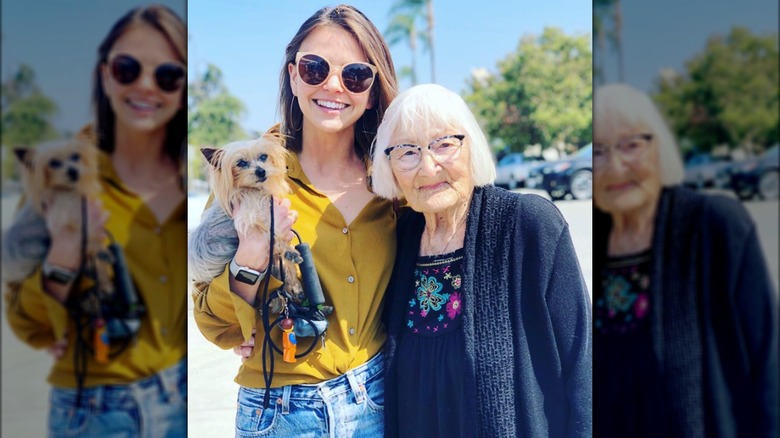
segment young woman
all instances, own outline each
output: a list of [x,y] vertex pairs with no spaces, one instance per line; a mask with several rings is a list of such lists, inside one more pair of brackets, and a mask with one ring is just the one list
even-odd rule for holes
[[[268,268],[268,236],[253,232],[238,236],[239,243],[233,260],[210,284],[194,284],[195,319],[203,335],[222,348],[234,348],[249,340],[256,329],[258,343],[240,369],[235,380],[240,384],[236,422],[236,436],[257,436],[258,432],[272,436],[382,436],[384,399],[381,350],[386,337],[380,319],[382,301],[395,257],[395,215],[391,203],[372,194],[367,181],[369,149],[385,109],[396,94],[397,83],[389,51],[377,28],[358,9],[344,5],[320,9],[303,24],[286,48],[280,95],[281,133],[287,138],[286,147],[291,153],[286,166],[292,195],[277,204],[278,227],[288,232],[293,222],[303,241],[310,245],[327,303],[335,307],[322,346],[319,340],[312,353],[292,363],[283,362],[277,354],[269,396],[272,403],[266,408],[263,402],[266,391],[260,342],[263,336],[258,289],[263,280],[242,283],[235,274],[244,269],[262,273]],[[297,350],[303,350],[311,338],[303,339]]]
[[[50,399],[49,436],[186,436],[186,272],[186,213],[182,171],[182,151],[186,137],[186,28],[180,18],[163,6],[135,8],[117,21],[101,44],[94,72],[93,103],[96,119],[94,126],[80,134],[94,138],[99,150],[100,200],[89,204],[86,215],[89,233],[106,233],[122,248],[133,285],[146,311],[140,314],[140,326],[124,348],[112,349],[108,360],[97,359],[92,337],[95,326],[83,327],[81,319],[74,316],[86,308],[82,298],[89,286],[81,265],[82,236],[62,232],[51,218],[51,209],[44,214],[51,242],[42,266],[21,283],[9,284],[6,298],[9,323],[16,335],[35,348],[48,348],[56,360],[48,379],[53,386]],[[4,237],[11,240],[17,236],[10,231]]]

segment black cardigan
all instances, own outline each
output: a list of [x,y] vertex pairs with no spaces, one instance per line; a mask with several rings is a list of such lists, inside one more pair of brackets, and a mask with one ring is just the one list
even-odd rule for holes
[[[663,396],[667,402],[657,421],[662,422],[668,436],[703,437],[778,437],[778,341],[777,306],[755,226],[746,210],[739,202],[722,196],[707,196],[679,187],[664,189],[658,203],[652,246],[654,260],[651,275],[651,333],[656,366],[660,371]],[[598,276],[604,266],[611,223],[610,216],[594,208],[594,276]],[[609,409],[609,406],[594,406],[594,409]],[[601,287],[601,282],[596,280],[593,288]]]
[[[591,436],[591,314],[589,298],[565,220],[552,203],[536,195],[519,195],[491,186],[475,188],[470,207],[465,240],[463,284],[464,301],[463,326],[466,355],[464,359],[466,374],[463,380],[466,399],[473,403],[474,418],[468,418],[466,436],[499,437],[556,437]],[[388,288],[385,315],[388,332],[385,367],[386,387],[385,414],[385,436],[397,436],[397,405],[400,395],[396,391],[396,375],[404,369],[403,359],[395,354],[402,327],[403,307],[410,287],[425,219],[420,213],[408,211],[398,222],[398,252],[392,278]]]

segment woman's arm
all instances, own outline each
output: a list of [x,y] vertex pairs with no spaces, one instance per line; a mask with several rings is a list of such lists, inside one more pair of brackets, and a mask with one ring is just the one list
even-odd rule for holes
[[561,364],[564,390],[569,403],[569,414],[566,436],[573,437],[591,436],[592,414],[592,324],[590,300],[571,238],[568,226],[564,226],[556,244],[553,268],[546,293],[546,298],[556,344]]
[[[230,272],[228,267],[231,258],[235,258],[236,264],[264,272],[268,266],[268,260],[270,240],[268,234],[250,230],[246,235],[239,235],[231,221],[217,218],[210,222],[216,215],[204,214],[205,221],[190,236],[189,262],[191,266],[197,266],[198,273],[221,269],[221,273],[209,281],[197,281],[199,273],[193,275],[196,280],[193,284],[193,293],[195,320],[203,335],[210,341],[224,349],[232,348],[250,340],[258,318],[258,293],[265,280],[259,280],[252,285],[237,281]],[[275,199],[274,211],[276,234],[292,238],[292,228],[296,215],[289,211],[290,199]],[[270,277],[269,291],[274,291],[281,283]],[[231,228],[228,233],[216,229],[216,227],[224,227],[227,222]],[[213,245],[222,245],[217,258]],[[234,249],[230,244],[233,241],[238,242]],[[199,276],[208,278],[206,273]],[[232,234],[225,238],[224,234]]]

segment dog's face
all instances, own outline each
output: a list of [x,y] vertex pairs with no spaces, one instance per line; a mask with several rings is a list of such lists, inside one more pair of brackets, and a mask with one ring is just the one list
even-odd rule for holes
[[216,198],[221,202],[228,212],[232,210],[225,202],[229,203],[235,192],[241,190],[256,190],[261,195],[281,196],[286,194],[289,189],[285,180],[287,152],[280,137],[276,135],[267,134],[256,140],[231,143],[219,149],[207,148],[200,149],[210,165],[211,186]]
[[69,191],[81,193],[85,195],[92,195],[98,179],[98,152],[96,147],[88,142],[78,139],[57,140],[44,143],[34,148],[14,148],[15,155],[23,165],[25,181],[25,188],[31,198],[43,196],[45,192],[58,191]]

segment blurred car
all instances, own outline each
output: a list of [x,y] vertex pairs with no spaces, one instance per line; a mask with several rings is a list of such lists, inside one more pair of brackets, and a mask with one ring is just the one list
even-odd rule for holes
[[526,156],[521,153],[510,153],[503,157],[498,163],[496,167],[497,175],[495,185],[507,188],[511,190],[521,187],[525,187],[525,183],[530,169],[534,164],[544,160],[542,157],[530,157]]
[[758,196],[762,199],[778,199],[778,163],[780,159],[779,150],[780,146],[776,144],[760,156],[735,163],[719,172],[717,178],[733,190],[739,198],[745,200]]
[[567,195],[571,195],[573,199],[590,199],[592,195],[592,144],[589,144],[570,156],[554,162],[547,162],[530,170],[527,186],[531,188],[540,188],[546,190],[553,200],[564,199]]
[[686,161],[683,185],[687,187],[696,189],[711,188],[722,188],[722,178],[718,178],[718,172],[732,164],[731,158],[713,156],[709,154],[700,153],[692,156]]

